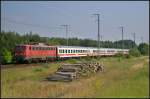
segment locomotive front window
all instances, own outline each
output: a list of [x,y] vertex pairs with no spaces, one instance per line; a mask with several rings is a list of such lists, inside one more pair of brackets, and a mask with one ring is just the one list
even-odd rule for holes
[[16,46],[15,50],[18,51],[20,51],[25,50],[25,46]]

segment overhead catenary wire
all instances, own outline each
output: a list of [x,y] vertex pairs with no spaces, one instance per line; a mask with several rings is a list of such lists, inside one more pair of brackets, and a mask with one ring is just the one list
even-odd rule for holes
[[5,22],[6,21],[10,23],[19,24],[29,26],[41,28],[50,29],[62,29],[59,27],[51,27],[38,24],[34,24],[22,22],[16,21],[11,19],[5,18],[3,18]]

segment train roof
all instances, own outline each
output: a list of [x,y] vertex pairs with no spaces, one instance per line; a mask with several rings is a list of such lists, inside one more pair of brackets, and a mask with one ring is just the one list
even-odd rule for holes
[[[96,47],[87,47],[75,46],[56,46],[59,48],[77,48],[90,49],[99,49]],[[122,50],[122,49],[114,48],[100,48],[100,50],[109,50],[107,49],[116,50]],[[124,50],[130,50],[128,49],[123,49]]]
[[[76,46],[65,46],[61,45],[57,46],[48,45],[41,43],[37,44],[19,44],[15,46],[34,46],[47,47],[45,46],[52,47],[65,48],[75,48],[88,49],[92,49],[95,50],[93,49],[97,50],[99,48],[95,47],[90,47]],[[122,50],[122,49],[116,48],[100,48],[100,50]],[[123,49],[124,50],[130,50],[128,49]]]

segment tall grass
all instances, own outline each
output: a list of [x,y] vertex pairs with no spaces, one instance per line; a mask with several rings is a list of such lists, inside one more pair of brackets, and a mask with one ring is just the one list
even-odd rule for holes
[[[149,63],[145,60],[149,59],[147,57],[131,58],[127,58],[120,60],[119,62],[117,57],[110,57],[108,58],[94,59],[94,61],[99,61],[104,64],[104,67],[105,71],[94,74],[91,75],[85,78],[78,79],[72,82],[55,82],[45,81],[44,77],[45,78],[51,74],[56,71],[59,66],[64,63],[73,63],[85,61],[87,60],[83,58],[79,60],[73,59],[62,62],[45,64],[42,64],[43,66],[16,68],[5,69],[1,70],[1,97],[7,97],[5,98],[14,97],[23,98],[21,97],[28,98],[38,97],[53,98],[61,97],[64,98],[76,98],[83,97],[81,98],[94,97],[111,97],[109,98],[115,97],[113,98],[120,97],[131,97],[129,98],[136,97],[148,97],[149,89],[148,91],[149,85],[149,73],[148,69]],[[143,67],[141,68],[133,69],[132,66],[137,64],[141,64],[142,62]]]

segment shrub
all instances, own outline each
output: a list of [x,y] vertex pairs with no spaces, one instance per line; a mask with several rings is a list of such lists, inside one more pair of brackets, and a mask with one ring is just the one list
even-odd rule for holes
[[141,55],[140,52],[137,47],[130,49],[129,52],[130,55],[133,56],[137,57]]
[[12,62],[12,55],[10,51],[4,48],[4,50],[3,48],[0,56],[2,57],[0,57],[1,59],[0,60],[2,64],[7,64]]
[[139,43],[138,49],[142,55],[148,55],[149,53],[149,45],[145,43],[141,43],[140,45]]
[[119,57],[125,56],[122,54],[124,53],[118,53],[114,56]]
[[132,57],[130,56],[132,55],[128,54],[124,57],[128,59]]

